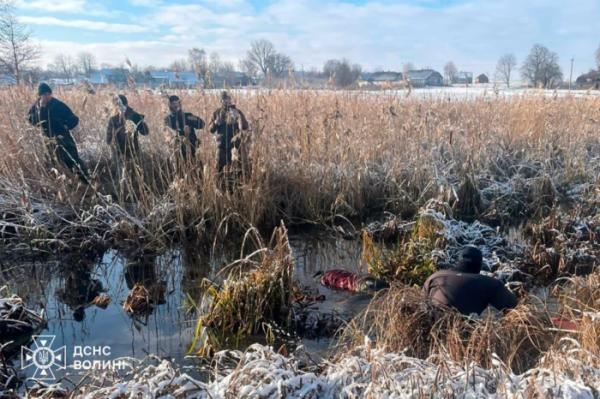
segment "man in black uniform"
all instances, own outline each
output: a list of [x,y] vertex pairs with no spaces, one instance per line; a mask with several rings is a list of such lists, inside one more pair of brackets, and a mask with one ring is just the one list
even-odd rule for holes
[[188,154],[190,155],[189,159],[195,159],[198,140],[195,130],[204,128],[205,123],[201,118],[189,112],[183,112],[181,101],[178,96],[169,96],[169,105],[170,113],[165,119],[165,124],[177,133],[177,142],[180,147],[181,154],[184,160],[188,160]]
[[210,132],[215,133],[219,136],[218,169],[220,173],[224,168],[232,163],[233,157],[232,151],[234,148],[240,157],[245,158],[245,153],[242,153],[247,150],[244,145],[246,140],[240,135],[240,131],[245,131],[249,129],[249,124],[244,114],[238,110],[233,102],[231,97],[227,92],[223,92],[221,96],[222,106],[214,112],[210,124]]
[[[149,135],[149,130],[148,126],[144,120],[144,115],[138,113],[128,106],[128,101],[125,95],[118,95],[113,99],[117,113],[109,119],[107,130],[106,140],[107,144],[111,146],[115,154],[118,159],[136,160],[139,155],[139,145],[138,134],[145,135]],[[129,121],[132,125],[127,127]]]
[[76,144],[70,132],[78,125],[79,119],[66,104],[52,97],[52,90],[46,83],[39,84],[38,93],[39,97],[35,104],[30,108],[28,116],[29,121],[32,125],[40,127],[44,136],[47,138],[46,143],[51,159],[59,162],[73,172],[78,174],[81,180],[88,184],[89,178],[86,167],[83,162],[79,157]]
[[473,313],[479,314],[490,305],[499,310],[512,309],[517,305],[517,298],[497,279],[480,274],[482,263],[482,252],[474,246],[467,246],[463,250],[458,264],[455,269],[438,271],[429,277],[425,283],[423,289],[425,296],[434,303],[440,304],[454,308],[466,315]]

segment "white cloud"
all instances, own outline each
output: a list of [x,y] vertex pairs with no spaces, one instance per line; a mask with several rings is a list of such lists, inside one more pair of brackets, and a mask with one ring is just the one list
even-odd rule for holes
[[93,53],[99,63],[106,63],[117,66],[123,64],[126,58],[130,59],[132,63],[140,65],[149,65],[166,66],[172,62],[175,58],[181,58],[182,54],[186,54],[188,48],[184,45],[173,45],[173,43],[152,40],[144,41],[125,41],[83,44],[71,41],[53,41],[43,40],[38,42],[44,50],[42,55],[41,64],[45,66],[53,61],[57,55],[66,53],[75,54],[85,51]]
[[[203,46],[208,52],[217,51],[227,60],[236,61],[244,55],[252,40],[263,38],[271,40],[279,50],[292,56],[298,66],[319,67],[329,58],[346,57],[368,68],[400,69],[403,62],[411,61],[418,66],[430,66],[441,69],[447,60],[452,60],[462,69],[493,74],[497,58],[507,52],[513,52],[521,62],[534,43],[540,42],[559,54],[566,75],[571,56],[575,56],[575,73],[584,72],[593,65],[593,53],[600,41],[600,26],[597,22],[600,4],[597,0],[579,0],[576,7],[565,7],[563,0],[494,0],[465,0],[450,6],[438,7],[430,0],[420,0],[412,3],[369,1],[363,4],[351,4],[340,1],[300,0],[281,0],[258,11],[245,0],[199,1],[192,4],[174,4],[169,2],[147,10],[140,17],[146,27],[134,27],[133,31],[153,29],[144,41],[120,41],[116,43],[88,43],[85,49],[97,52],[97,59],[112,61],[127,53],[135,63],[143,64],[168,65],[173,58],[185,57],[187,48]],[[156,0],[130,0],[131,3],[154,5]],[[115,31],[127,32],[126,25],[110,24]],[[123,53],[113,54],[109,50],[112,45]],[[55,42],[55,46],[65,48],[72,46]],[[73,20],[65,24],[57,26],[73,26]]]
[[144,7],[154,7],[162,4],[164,2],[161,0],[129,0],[129,3],[135,6]]
[[17,7],[21,9],[30,10],[44,11],[66,13],[76,13],[84,11],[86,7],[86,0],[64,0],[58,1],[54,0],[20,0],[16,2]]
[[61,19],[53,17],[41,17],[23,16],[18,18],[22,23],[26,24],[46,26],[55,26],[69,28],[109,32],[114,33],[136,33],[147,32],[150,30],[146,27],[135,25],[86,20],[80,19]]

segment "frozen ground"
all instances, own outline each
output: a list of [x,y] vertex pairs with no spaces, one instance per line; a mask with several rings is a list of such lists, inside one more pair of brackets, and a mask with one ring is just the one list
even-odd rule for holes
[[420,397],[442,398],[449,397],[472,398],[490,397],[495,398],[549,397],[556,398],[595,398],[600,381],[600,370],[586,363],[581,356],[572,356],[578,349],[575,342],[565,342],[566,353],[561,354],[560,365],[550,361],[551,367],[541,366],[520,375],[509,373],[501,362],[495,362],[491,369],[484,369],[475,364],[462,364],[443,360],[437,363],[372,349],[366,341],[366,346],[344,356],[336,363],[321,364],[320,367],[310,366],[310,361],[300,351],[288,357],[274,352],[271,348],[255,344],[244,353],[230,351],[217,354],[212,381],[208,383],[194,379],[165,360],[153,360],[134,364],[131,373],[124,377],[105,375],[95,377],[80,395],[86,398],[131,398],[135,397],[162,398],[229,398],[233,397],[266,398],[407,398]]
[[[410,92],[406,89],[380,90],[341,90],[319,89],[292,89],[295,91],[303,91],[329,93],[337,92],[358,95],[377,95],[423,99],[433,99],[446,98],[452,100],[505,97],[528,96],[565,97],[570,96],[580,98],[600,98],[600,90],[570,90],[565,89],[549,90],[526,88],[516,88],[496,87],[492,84],[478,84],[476,85],[469,85],[468,87],[457,85],[450,87],[441,87],[413,88]],[[238,95],[254,95],[260,93],[267,93],[276,89],[256,88],[244,88],[229,90]],[[207,90],[207,92],[221,92],[221,90]],[[195,90],[190,90],[190,94],[195,92]]]

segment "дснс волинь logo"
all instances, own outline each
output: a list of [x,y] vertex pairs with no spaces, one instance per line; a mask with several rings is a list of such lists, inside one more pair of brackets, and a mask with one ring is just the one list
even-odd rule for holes
[[33,378],[40,380],[55,380],[53,369],[61,370],[66,368],[66,347],[62,346],[56,350],[52,350],[52,345],[56,337],[48,334],[41,336],[33,336],[33,349],[23,346],[21,348],[21,368],[26,369],[31,367],[35,367]]

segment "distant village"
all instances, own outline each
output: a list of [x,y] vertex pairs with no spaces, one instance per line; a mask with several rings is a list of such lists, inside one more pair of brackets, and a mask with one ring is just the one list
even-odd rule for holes
[[[182,89],[204,88],[211,89],[245,87],[272,87],[293,81],[294,87],[309,88],[329,88],[335,86],[330,75],[313,71],[307,72],[299,71],[291,72],[284,79],[280,78],[268,81],[251,77],[245,73],[236,71],[215,73],[202,76],[192,71],[180,71],[160,70],[131,73],[127,68],[103,68],[92,72],[88,76],[82,75],[67,78],[55,73],[43,72],[38,75],[36,81],[45,81],[55,86],[72,86],[79,85],[85,82],[95,86],[138,87],[153,89],[161,88]],[[389,71],[367,72],[361,72],[351,88],[372,90],[399,89],[410,86],[414,88],[440,87],[454,85],[472,85],[493,83],[486,74],[480,74],[476,76],[470,72],[460,71],[450,78],[445,77],[439,72],[433,69],[420,69],[401,72]],[[600,71],[591,71],[578,77],[573,88],[584,89],[600,89]],[[0,86],[8,86],[16,84],[14,77],[7,74],[0,76]]]

